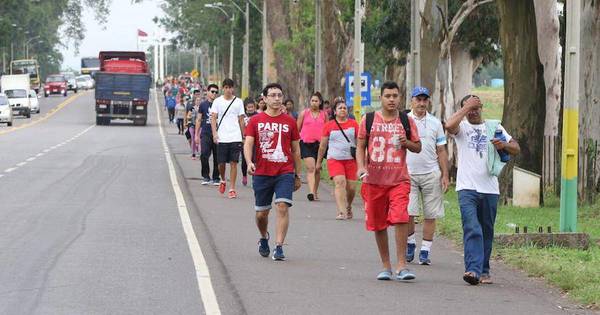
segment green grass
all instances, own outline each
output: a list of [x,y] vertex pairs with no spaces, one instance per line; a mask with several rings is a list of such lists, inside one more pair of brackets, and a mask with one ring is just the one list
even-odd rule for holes
[[[543,278],[551,284],[560,288],[576,301],[594,307],[600,307],[600,248],[597,243],[600,238],[600,202],[591,206],[581,207],[578,214],[578,230],[589,234],[592,240],[592,246],[587,250],[581,250],[556,247],[543,248],[529,247],[504,247],[496,246],[494,250],[494,256],[510,265],[523,270],[531,276]],[[538,226],[551,226],[553,231],[559,231],[559,199],[553,195],[545,196],[546,206],[542,208],[518,208],[510,206],[499,206],[495,227],[495,233],[514,233],[513,223],[521,227],[527,225],[531,231],[537,231]],[[462,231],[456,191],[449,191],[446,195],[446,217],[438,221],[438,232],[454,241],[458,244],[462,244]]]
[[502,119],[504,100],[504,88],[479,87],[472,90],[472,93],[479,96],[483,103],[483,117],[493,119]]

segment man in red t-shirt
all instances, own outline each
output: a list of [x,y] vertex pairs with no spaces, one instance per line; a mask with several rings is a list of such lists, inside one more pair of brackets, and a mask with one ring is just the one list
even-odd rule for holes
[[292,206],[292,193],[301,187],[301,182],[299,176],[301,165],[299,141],[300,137],[295,120],[290,116],[281,112],[283,98],[282,87],[276,83],[266,85],[262,93],[266,102],[267,107],[265,111],[255,115],[249,121],[245,131],[244,156],[246,160],[249,174],[253,176],[253,187],[255,198],[256,223],[261,235],[259,242],[259,254],[265,258],[270,254],[268,226],[268,217],[272,204],[274,194],[277,211],[276,240],[272,258],[277,261],[286,260],[282,248],[288,228],[289,222],[288,208]]
[[[406,162],[406,150],[417,153],[422,150],[417,128],[412,118],[407,117],[410,128],[410,139],[406,138],[406,133],[400,115],[406,115],[400,112],[399,105],[399,86],[394,82],[389,81],[382,84],[380,97],[382,109],[375,113],[373,122],[370,130],[366,130],[366,120],[363,116],[359,130],[357,145],[357,153],[358,175],[363,181],[361,194],[365,204],[366,228],[370,231],[374,231],[380,256],[384,270],[377,275],[377,280],[392,280],[392,274],[387,231],[388,226],[394,225],[397,257],[396,274],[396,280],[411,280],[416,277],[406,266],[405,256],[407,243],[409,215],[407,209],[411,184]],[[367,166],[365,166],[366,154],[368,154]]]

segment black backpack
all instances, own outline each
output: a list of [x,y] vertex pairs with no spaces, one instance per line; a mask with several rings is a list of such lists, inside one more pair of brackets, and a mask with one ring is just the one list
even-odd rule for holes
[[[411,136],[411,129],[407,113],[410,111],[408,110],[400,110],[399,113],[400,119],[406,134],[406,138],[410,140]],[[366,114],[366,127],[367,135],[366,140],[368,145],[368,140],[370,136],[371,130],[373,124],[375,113],[376,112],[370,112]]]

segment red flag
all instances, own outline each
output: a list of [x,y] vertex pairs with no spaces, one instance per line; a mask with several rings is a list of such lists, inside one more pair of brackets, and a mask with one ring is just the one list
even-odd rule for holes
[[137,31],[137,35],[143,37],[145,37],[149,35],[145,32],[139,29]]

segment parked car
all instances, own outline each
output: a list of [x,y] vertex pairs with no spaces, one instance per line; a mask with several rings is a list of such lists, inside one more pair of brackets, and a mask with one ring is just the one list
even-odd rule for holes
[[68,82],[64,75],[60,74],[55,74],[47,76],[44,88],[44,96],[47,97],[52,94],[62,94],[63,96],[67,96]]
[[67,80],[68,86],[68,90],[74,91],[76,94],[78,90],[77,80],[74,74],[69,72],[68,72],[63,73],[63,74]]
[[30,108],[32,113],[40,113],[40,108],[37,93],[34,91],[36,90],[29,90],[29,92]]
[[10,106],[8,98],[5,94],[1,93],[0,94],[0,123],[6,123],[8,127],[12,126],[13,120],[13,115],[12,110]]
[[86,90],[91,89],[93,89],[95,85],[95,83],[91,76],[89,75],[81,75],[76,78],[77,82],[78,88],[82,88]]

